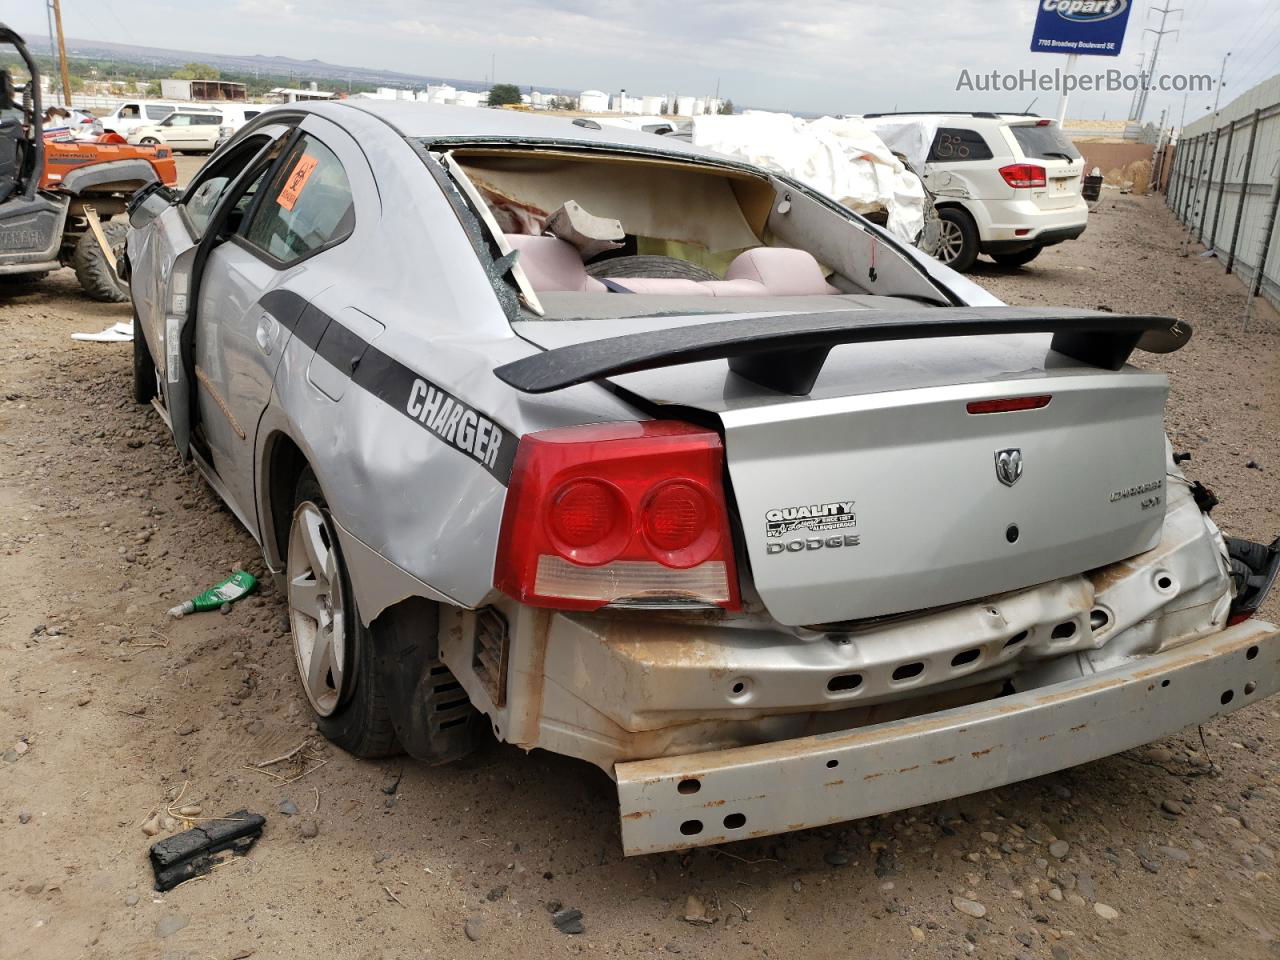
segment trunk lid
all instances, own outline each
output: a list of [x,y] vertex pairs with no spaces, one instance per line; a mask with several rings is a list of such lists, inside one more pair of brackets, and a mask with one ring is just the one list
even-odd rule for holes
[[[895,614],[980,598],[1100,567],[1151,548],[1159,541],[1164,515],[1165,446],[1162,417],[1168,382],[1162,374],[1099,370],[1050,351],[1048,334],[1007,335],[835,346],[809,396],[792,398],[731,374],[722,359],[611,376],[612,383],[680,417],[682,407],[718,417],[724,432],[731,504],[741,523],[740,539],[755,590],[773,618],[786,625],[813,625]],[[639,320],[518,323],[520,335],[552,349],[638,329]],[[970,413],[969,403],[1031,396],[1051,398],[1043,407],[1010,412]]]

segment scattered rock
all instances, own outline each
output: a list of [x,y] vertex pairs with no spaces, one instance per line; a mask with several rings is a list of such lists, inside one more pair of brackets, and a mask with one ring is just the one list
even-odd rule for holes
[[202,812],[202,806],[199,804],[186,804],[179,808],[178,812],[181,817],[188,818],[192,818],[200,816]]
[[1171,798],[1164,798],[1160,805],[1161,810],[1166,813],[1173,816],[1180,816],[1186,814],[1186,808],[1181,802]]
[[1184,863],[1190,862],[1190,853],[1180,848],[1171,846],[1158,846],[1159,852],[1170,859]]
[[983,841],[990,844],[994,844],[998,842],[999,838],[997,834],[988,831],[984,831],[980,835]]
[[914,942],[921,943],[925,942],[926,936],[924,930],[919,927],[911,926],[910,929],[911,936]]
[[1059,944],[1053,944],[1050,949],[1050,952],[1052,960],[1070,960],[1070,955],[1066,948]]
[[1094,903],[1094,911],[1100,917],[1107,921],[1118,919],[1119,913],[1116,909],[1104,903]]
[[486,895],[486,901],[495,902],[502,899],[506,896],[508,888],[505,884],[492,888]]
[[175,912],[170,912],[161,917],[156,926],[156,938],[164,939],[189,925],[189,920],[182,914]]
[[23,888],[26,894],[34,896],[38,895],[44,891],[46,883],[46,881],[42,879],[28,884]]
[[91,702],[92,698],[88,695],[83,695],[77,699],[77,706],[82,707],[86,706]]
[[29,744],[24,740],[19,740],[14,744],[13,751],[19,756],[24,755],[30,748]]
[[299,834],[305,839],[315,839],[318,835],[318,824],[313,820],[303,820],[299,826]]
[[18,814],[19,823],[24,824],[29,823],[32,818],[32,814],[28,811],[22,809]]
[[1057,798],[1066,801],[1071,799],[1073,795],[1072,791],[1066,785],[1056,784],[1051,785],[1051,790]]
[[492,925],[486,917],[477,914],[467,919],[464,925],[464,932],[468,939],[474,942],[478,942],[488,937],[492,931]]
[[149,837],[154,837],[163,831],[163,825],[160,813],[154,813],[142,824],[141,829],[144,834]]
[[395,795],[397,791],[402,778],[402,772],[398,772],[393,777],[389,779],[382,785],[381,790],[384,794],[391,796]]
[[1154,747],[1147,752],[1147,756],[1150,761],[1161,764],[1168,763],[1172,760],[1172,752],[1166,748],[1160,747]]
[[296,816],[299,812],[298,808],[290,799],[285,799],[279,803],[278,808],[279,812],[285,816]]
[[1050,844],[1048,849],[1050,854],[1055,858],[1060,860],[1066,857],[1070,847],[1069,842],[1062,840],[1055,840]]
[[196,728],[192,722],[186,721],[181,724],[176,730],[177,735],[182,736],[188,736],[195,732]]
[[987,910],[984,905],[976,901],[957,896],[952,898],[952,905],[958,911],[973,918],[980,919],[986,916]]
[[582,922],[582,912],[577,909],[569,908],[559,910],[552,915],[552,921],[557,930],[565,934],[576,935],[584,933],[585,928]]
[[1056,902],[1062,902],[1064,898],[1062,890],[1058,887],[1053,887],[1048,890],[1047,896],[1052,900]]
[[126,906],[133,907],[137,905],[140,899],[137,894],[129,894],[125,899]]
[[825,853],[823,859],[829,865],[838,867],[847,865],[850,861],[848,855],[838,850],[830,850]]

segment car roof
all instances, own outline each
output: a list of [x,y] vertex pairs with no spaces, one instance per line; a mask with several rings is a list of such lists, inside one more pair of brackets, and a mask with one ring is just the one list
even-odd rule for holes
[[[604,125],[597,129],[574,122],[574,117],[540,115],[521,111],[424,103],[415,101],[360,99],[329,101],[333,106],[356,109],[380,118],[406,137],[431,140],[446,139],[497,139],[553,141],[576,145],[611,146],[708,159],[740,166],[731,159],[668,137]],[[316,112],[334,118],[332,111],[313,108]],[[592,124],[591,118],[581,118]]]

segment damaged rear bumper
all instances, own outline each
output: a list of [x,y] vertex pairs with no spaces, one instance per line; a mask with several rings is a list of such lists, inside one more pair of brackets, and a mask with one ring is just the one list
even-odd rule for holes
[[981,791],[1095,760],[1154,740],[1267,697],[1280,690],[1280,628],[1262,621],[1249,621],[1159,654],[1136,658],[1116,668],[977,704],[853,730],[719,751],[616,764],[624,852],[633,855],[719,843],[850,820]]

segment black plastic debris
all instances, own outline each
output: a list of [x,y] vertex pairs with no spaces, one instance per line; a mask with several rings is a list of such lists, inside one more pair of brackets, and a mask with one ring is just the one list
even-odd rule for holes
[[191,878],[208,873],[220,859],[217,854],[230,850],[235,855],[244,855],[261,835],[265,825],[264,816],[240,810],[225,818],[213,819],[204,824],[155,843],[150,849],[150,858],[156,879],[156,890],[164,892]]

